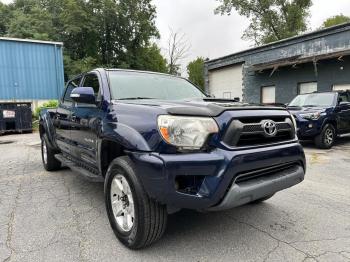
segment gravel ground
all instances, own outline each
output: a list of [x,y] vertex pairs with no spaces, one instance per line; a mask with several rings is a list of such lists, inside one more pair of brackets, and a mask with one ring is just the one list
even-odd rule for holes
[[350,137],[341,139],[333,150],[325,151],[316,149],[311,145],[305,144],[308,162],[307,178],[302,184],[279,193],[267,202],[257,205],[249,205],[224,212],[214,213],[199,213],[191,211],[182,211],[169,217],[168,228],[162,240],[147,249],[135,252],[126,249],[115,239],[106,215],[103,196],[103,184],[89,183],[68,169],[52,173],[45,172],[41,163],[38,134],[0,136],[0,261],[350,261]]

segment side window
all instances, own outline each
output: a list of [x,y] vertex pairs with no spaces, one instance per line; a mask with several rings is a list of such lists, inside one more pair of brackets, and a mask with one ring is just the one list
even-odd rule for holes
[[97,101],[100,101],[100,87],[98,78],[96,74],[89,74],[87,75],[86,75],[83,81],[82,86],[85,87],[92,87],[94,90],[95,96]]
[[341,101],[342,102],[350,102],[350,99],[347,93],[340,93],[339,96],[338,100],[340,104]]
[[63,99],[63,104],[71,106],[73,104],[73,100],[70,97],[70,95],[73,89],[79,86],[80,80],[81,82],[81,77],[79,78],[77,78],[68,82]]

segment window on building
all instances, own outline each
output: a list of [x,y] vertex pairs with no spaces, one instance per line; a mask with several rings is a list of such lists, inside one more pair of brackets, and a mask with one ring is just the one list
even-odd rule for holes
[[305,83],[300,83],[299,86],[298,90],[298,94],[306,94],[315,92],[319,89],[318,88],[317,82],[309,82]]
[[65,90],[64,98],[63,99],[63,103],[67,105],[72,105],[73,101],[70,96],[71,93],[74,88],[78,87],[81,80],[81,77],[80,77],[73,80],[69,81]]
[[223,94],[223,98],[226,99],[231,99],[231,92],[224,92]]
[[336,84],[338,85],[333,85],[333,90],[336,91],[346,90],[350,90],[350,84]]
[[274,86],[265,86],[261,88],[261,103],[266,104],[268,104],[275,103],[275,99],[276,87]]

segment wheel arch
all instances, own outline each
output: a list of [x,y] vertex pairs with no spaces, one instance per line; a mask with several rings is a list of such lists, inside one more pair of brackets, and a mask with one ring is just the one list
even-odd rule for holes
[[110,139],[104,139],[100,141],[99,154],[99,168],[101,173],[103,177],[105,177],[109,166],[110,164],[115,158],[126,155],[126,151],[125,153],[126,148],[120,143],[114,140]]
[[39,134],[41,138],[45,133],[47,137],[49,145],[50,146],[55,149],[58,149],[56,142],[55,144],[54,135],[54,128],[50,115],[51,114],[47,111],[44,110],[40,112],[39,119]]
[[327,119],[324,123],[322,129],[328,124],[331,124],[335,129],[336,135],[338,132],[338,124],[336,120],[337,119]]

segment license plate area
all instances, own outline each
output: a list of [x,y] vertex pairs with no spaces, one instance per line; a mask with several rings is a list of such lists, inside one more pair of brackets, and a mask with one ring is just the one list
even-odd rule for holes
[[16,114],[15,111],[9,110],[3,110],[3,118],[7,118],[5,119],[11,118],[15,118]]

